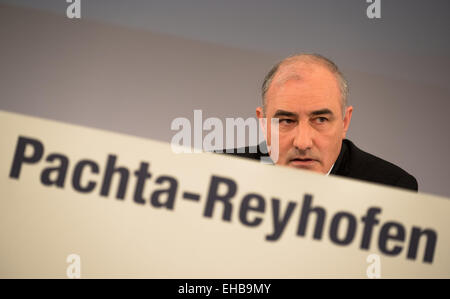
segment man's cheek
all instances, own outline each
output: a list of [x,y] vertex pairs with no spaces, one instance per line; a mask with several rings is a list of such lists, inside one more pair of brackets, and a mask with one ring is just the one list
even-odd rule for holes
[[271,132],[272,132],[271,129],[270,124],[267,128],[266,134],[265,139],[266,137],[267,145],[271,146],[269,145],[271,145],[271,135],[272,137]]
[[285,165],[289,162],[287,160],[288,156],[288,153],[290,149],[290,145],[288,143],[284,143],[281,141],[280,140],[279,149],[279,156],[277,165],[278,164]]

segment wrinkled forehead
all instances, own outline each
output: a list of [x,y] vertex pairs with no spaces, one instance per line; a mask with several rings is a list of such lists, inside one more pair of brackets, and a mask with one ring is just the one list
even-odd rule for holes
[[271,103],[275,103],[276,106],[289,102],[297,106],[301,104],[299,108],[309,106],[313,106],[316,104],[319,106],[328,106],[320,108],[327,108],[335,110],[340,110],[341,99],[340,89],[335,75],[325,66],[315,63],[307,63],[298,62],[281,65],[274,77],[267,94],[267,105],[272,106]]

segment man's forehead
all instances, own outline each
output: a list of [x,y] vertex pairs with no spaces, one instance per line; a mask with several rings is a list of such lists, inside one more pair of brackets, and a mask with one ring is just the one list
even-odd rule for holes
[[306,61],[298,61],[294,62],[291,62],[280,65],[272,81],[272,86],[276,87],[280,87],[285,83],[292,80],[303,81],[321,80],[325,84],[334,84],[336,80],[335,76],[324,66],[320,64]]
[[267,105],[271,107],[271,102],[277,106],[288,104],[298,106],[307,106],[314,110],[314,105],[318,109],[322,106],[332,106],[327,108],[331,109],[340,105],[340,90],[335,76],[326,68],[320,65],[308,63],[296,63],[281,67],[275,76],[267,93]]
[[337,107],[340,106],[340,91],[332,86],[325,84],[318,83],[312,84],[308,82],[295,80],[290,80],[281,86],[273,88],[267,95],[267,105],[283,106],[308,107],[313,110],[314,107],[325,106]]

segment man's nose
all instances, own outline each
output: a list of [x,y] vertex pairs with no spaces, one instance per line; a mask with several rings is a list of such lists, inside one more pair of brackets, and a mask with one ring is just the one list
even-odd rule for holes
[[302,151],[305,151],[311,149],[313,145],[313,131],[311,127],[308,123],[299,123],[299,124],[296,129],[293,145],[298,149]]

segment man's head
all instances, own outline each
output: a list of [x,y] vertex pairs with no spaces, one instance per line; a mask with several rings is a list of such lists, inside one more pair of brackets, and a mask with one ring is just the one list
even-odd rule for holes
[[257,118],[267,118],[267,128],[265,128],[267,139],[267,144],[271,146],[271,130],[270,119],[279,118],[279,154],[276,164],[312,170],[321,173],[327,173],[337,159],[351,119],[353,108],[347,105],[347,98],[348,90],[347,83],[335,64],[322,56],[315,54],[302,54],[289,57],[274,66],[267,75],[262,86],[263,100],[263,106],[256,109]]

